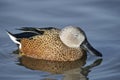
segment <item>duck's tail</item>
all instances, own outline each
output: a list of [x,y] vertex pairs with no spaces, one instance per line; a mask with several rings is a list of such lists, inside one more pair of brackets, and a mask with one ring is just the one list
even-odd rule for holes
[[11,40],[18,45],[19,45],[19,48],[21,48],[21,44],[19,38],[16,38],[18,37],[14,34],[13,34],[7,30],[6,31]]

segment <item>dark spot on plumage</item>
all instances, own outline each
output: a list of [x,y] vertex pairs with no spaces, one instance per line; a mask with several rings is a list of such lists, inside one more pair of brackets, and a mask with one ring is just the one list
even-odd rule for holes
[[36,31],[41,35],[45,34],[44,33],[44,31]]
[[33,38],[34,37],[30,37],[29,40],[32,40]]

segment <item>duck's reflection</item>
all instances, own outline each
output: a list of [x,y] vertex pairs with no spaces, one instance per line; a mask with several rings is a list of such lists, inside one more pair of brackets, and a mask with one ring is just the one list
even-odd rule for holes
[[64,73],[65,71],[69,71],[69,70],[77,68],[84,65],[86,60],[86,57],[83,58],[79,60],[73,61],[51,61],[39,59],[34,59],[26,56],[22,56],[19,60],[20,61],[20,65],[22,65],[26,67],[34,70],[38,70],[45,71],[53,73],[58,74]]
[[102,59],[98,59],[91,64],[85,67],[82,67],[85,65],[86,61],[86,57],[84,57],[81,59],[74,61],[65,61],[67,62],[63,61],[64,62],[60,61],[51,61],[38,59],[34,59],[26,56],[22,56],[19,60],[20,61],[20,65],[24,66],[30,69],[36,70],[45,71],[56,74],[62,74],[64,75],[64,79],[62,80],[88,80],[87,76],[91,69],[92,68],[99,65],[102,61]]

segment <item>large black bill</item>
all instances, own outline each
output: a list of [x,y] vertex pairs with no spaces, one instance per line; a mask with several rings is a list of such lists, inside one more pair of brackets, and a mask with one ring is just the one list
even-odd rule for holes
[[89,42],[86,40],[85,43],[84,41],[80,47],[92,54],[96,55],[97,56],[102,57],[102,54],[91,46]]

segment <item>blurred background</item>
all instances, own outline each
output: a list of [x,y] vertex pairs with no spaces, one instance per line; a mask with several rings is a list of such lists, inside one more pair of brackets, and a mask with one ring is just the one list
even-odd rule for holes
[[[44,77],[49,77],[53,76],[51,80],[55,79],[56,80],[63,80],[64,77],[63,74],[56,75],[51,75],[51,76],[47,73],[45,72],[36,71],[32,70],[16,65],[16,61],[15,57],[11,54],[13,50],[17,49],[16,45],[10,40],[5,31],[6,29],[10,31],[15,33],[19,31],[15,30],[16,28],[27,27],[53,27],[62,28],[66,26],[72,25],[81,27],[85,32],[88,38],[88,39],[93,46],[103,54],[103,60],[102,64],[96,67],[91,71],[87,77],[91,80],[119,80],[120,78],[120,62],[119,64],[120,58],[119,59],[120,53],[119,51],[120,47],[120,36],[119,38],[120,32],[120,0],[0,0],[0,79],[3,80],[33,80],[45,80]],[[91,63],[92,62],[93,56],[88,55],[88,59],[86,65]]]

